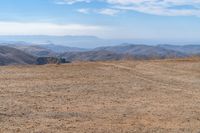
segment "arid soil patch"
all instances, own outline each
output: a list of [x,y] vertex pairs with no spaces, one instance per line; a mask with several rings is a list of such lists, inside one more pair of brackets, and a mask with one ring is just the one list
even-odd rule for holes
[[62,65],[28,66],[18,66],[0,67],[0,132],[4,132],[47,133],[111,133],[153,133],[157,132],[162,133],[200,133],[200,61],[196,60],[166,60],[164,61],[132,61],[110,62],[77,63]]

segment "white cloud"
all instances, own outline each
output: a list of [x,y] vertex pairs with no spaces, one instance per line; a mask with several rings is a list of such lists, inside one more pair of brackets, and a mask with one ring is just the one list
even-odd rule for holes
[[109,4],[114,4],[117,9],[131,10],[145,13],[150,14],[160,15],[173,16],[200,16],[200,0],[189,0],[191,1],[185,0],[136,0],[108,0],[107,2],[111,3]]
[[60,25],[62,24],[44,23],[33,23],[15,22],[0,22],[0,35],[97,35],[105,31],[107,29],[104,27],[91,25],[73,24],[66,24]]
[[90,0],[58,0],[54,3],[59,4],[69,4],[69,5],[80,2],[84,2],[88,3],[92,1]]
[[84,8],[80,8],[82,9],[78,9],[77,12],[85,14],[94,13],[106,15],[113,16],[119,13],[121,11],[118,9],[105,8],[101,9],[94,9]]
[[80,13],[87,14],[90,12],[90,9],[83,8],[76,10]]
[[200,0],[62,0],[62,2],[64,2],[68,4],[74,4],[80,2],[84,2],[88,3],[97,1],[100,2],[104,2],[108,4],[109,8],[114,6],[116,8],[115,11],[112,9],[101,11],[105,14],[109,15],[113,13],[117,12],[117,9],[130,10],[136,11],[148,14],[160,15],[175,16],[200,16]]
[[121,11],[119,10],[106,8],[104,9],[102,9],[97,12],[100,14],[101,14],[113,16],[119,13]]

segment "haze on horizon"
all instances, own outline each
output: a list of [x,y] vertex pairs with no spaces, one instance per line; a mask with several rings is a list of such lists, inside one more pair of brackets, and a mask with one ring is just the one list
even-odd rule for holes
[[71,35],[96,36],[100,38],[110,39],[149,40],[153,40],[154,42],[165,43],[173,42],[174,43],[200,43],[199,34],[200,36],[200,0],[123,0],[27,0],[7,0],[5,1],[0,1],[0,35],[54,35],[58,36]]

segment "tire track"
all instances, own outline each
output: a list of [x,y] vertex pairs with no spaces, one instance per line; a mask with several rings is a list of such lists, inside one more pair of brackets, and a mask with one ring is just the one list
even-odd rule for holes
[[144,73],[140,73],[134,66],[133,68],[131,67],[126,66],[118,64],[110,63],[101,63],[102,65],[109,66],[119,69],[128,71],[132,73],[135,77],[146,82],[151,83],[155,85],[155,84],[160,85],[163,87],[166,87],[171,86],[175,88],[178,88],[176,87],[183,89],[181,88],[185,88],[187,85],[182,83],[172,82],[174,83],[167,81],[165,81],[160,79],[156,79],[151,76],[143,74]]

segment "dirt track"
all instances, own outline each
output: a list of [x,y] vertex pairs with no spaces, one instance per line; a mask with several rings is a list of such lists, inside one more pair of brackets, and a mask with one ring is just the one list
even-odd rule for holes
[[17,132],[56,133],[64,132],[69,133],[73,132],[82,133],[134,133],[150,132],[169,133],[188,133],[192,132],[196,133],[200,133],[200,61],[196,60],[171,60],[166,61],[130,61],[114,62],[78,63],[63,65],[32,66],[4,67],[0,67],[0,132]]

